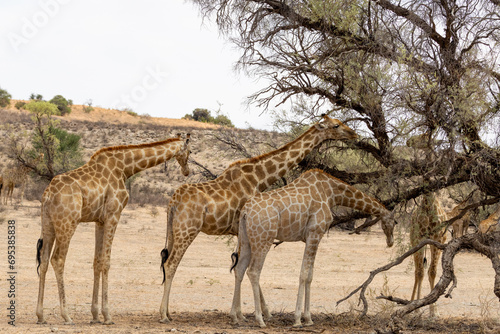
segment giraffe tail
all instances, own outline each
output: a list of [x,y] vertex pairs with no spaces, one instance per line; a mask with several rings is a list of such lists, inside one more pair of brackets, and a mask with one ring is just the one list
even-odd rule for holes
[[234,268],[235,268],[238,263],[239,257],[238,252],[236,251],[231,254],[232,265],[230,269],[230,274]]
[[167,227],[166,244],[164,249],[160,252],[161,258],[161,269],[163,274],[163,278],[162,285],[165,281],[166,277],[165,267],[164,264],[165,264],[169,256],[169,252],[168,248],[169,244],[169,239],[170,241],[170,247],[172,247],[173,239],[173,222],[175,211],[175,207],[172,203],[169,203],[169,209],[167,209]]
[[164,265],[168,258],[169,254],[168,250],[169,249],[165,248],[161,251],[160,256],[161,254],[161,269],[163,274],[163,278],[162,285],[165,281],[165,277],[166,278]]
[[232,266],[231,264],[230,270],[230,274],[237,265],[239,260],[239,253],[241,246],[242,238],[244,238],[246,227],[246,215],[245,211],[240,213],[239,226],[239,231],[243,233],[239,233],[238,238],[237,248],[236,251],[231,254]]
[[39,276],[39,269],[41,262],[41,252],[43,245],[43,240],[44,239],[40,238],[37,243],[36,249],[37,249],[36,257],[37,267],[37,273]]

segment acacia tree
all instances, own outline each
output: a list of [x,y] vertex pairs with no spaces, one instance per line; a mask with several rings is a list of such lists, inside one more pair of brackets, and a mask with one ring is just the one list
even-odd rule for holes
[[[56,175],[67,171],[82,165],[82,154],[80,146],[80,136],[68,132],[58,127],[60,122],[52,116],[60,114],[57,106],[49,102],[34,100],[24,106],[25,109],[31,112],[34,125],[33,130],[30,134],[24,133],[20,133],[14,129],[10,130],[9,145],[9,153],[16,160],[23,165],[31,169],[38,175],[49,181]],[[43,153],[42,161],[36,159]]]
[[[251,101],[269,109],[281,108],[288,104],[292,106],[282,117],[309,122],[326,110],[333,116],[345,121],[363,137],[348,148],[360,159],[350,166],[326,155],[321,151],[309,156],[300,164],[302,168],[318,167],[352,184],[357,184],[377,196],[390,209],[426,193],[468,183],[480,189],[487,204],[497,203],[500,197],[500,66],[498,58],[500,51],[500,2],[496,0],[404,0],[396,2],[385,0],[193,0],[207,17],[214,17],[220,29],[242,51],[237,66],[251,75],[265,78],[270,84],[250,97]],[[337,153],[346,154],[346,146],[329,145]],[[362,216],[355,214],[336,221],[337,223]]]
[[[392,2],[385,0],[372,1],[322,0],[193,0],[207,16],[214,15],[220,28],[242,52],[237,66],[254,75],[266,78],[271,84],[250,97],[254,102],[268,108],[274,108],[288,102],[295,104],[306,99],[309,107],[291,110],[309,120],[326,110],[358,130],[364,136],[352,148],[365,155],[371,167],[361,172],[354,170],[342,170],[316,161],[307,161],[353,184],[362,183],[376,186],[387,205],[391,207],[425,193],[468,181],[474,181],[486,195],[498,196],[500,178],[498,141],[500,97],[500,72],[497,58],[500,50],[500,6],[497,1],[484,0],[472,1],[433,0]],[[409,137],[428,133],[428,148],[432,154],[419,154],[400,148]],[[408,188],[408,180],[415,180],[414,184]]]

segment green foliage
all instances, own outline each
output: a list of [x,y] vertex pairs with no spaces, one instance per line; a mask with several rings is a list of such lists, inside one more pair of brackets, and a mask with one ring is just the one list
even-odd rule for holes
[[85,113],[89,113],[95,109],[92,106],[93,102],[92,99],[88,99],[85,103],[85,106],[84,104],[83,109]]
[[19,101],[15,104],[15,108],[19,110],[23,108],[25,108],[23,107],[27,104],[25,103],[27,102]]
[[136,117],[139,115],[130,108],[127,107],[120,110],[123,111],[132,116]]
[[0,107],[6,107],[10,105],[10,103],[11,95],[5,90],[0,88]]
[[29,99],[32,100],[43,101],[43,96],[41,94],[37,94],[33,93],[31,94]]
[[197,108],[193,110],[192,114],[186,114],[183,119],[193,120],[206,123],[211,123],[223,126],[234,127],[230,119],[225,115],[219,113],[219,111],[216,112],[216,117],[213,117],[208,109],[201,108]]
[[[59,110],[61,115],[69,114],[71,111],[72,100],[69,100],[69,101],[65,99],[62,95],[56,95],[48,102],[55,104]],[[71,101],[71,105],[70,102],[70,101]]]
[[223,115],[218,115],[213,119],[213,123],[216,123],[214,124],[230,127],[234,127],[234,126],[231,121],[227,116]]
[[204,122],[210,122],[211,118],[212,120],[211,112],[207,109],[200,108],[196,108],[192,113],[193,114],[193,118],[195,121]]
[[60,113],[56,105],[49,102],[36,100],[32,100],[31,102],[27,103],[23,108],[30,111],[36,116],[34,117],[41,116],[39,117],[46,116],[49,118],[54,115],[60,115]]
[[55,104],[48,102],[34,100],[25,105],[25,109],[30,111],[33,115],[33,119],[35,126],[30,138],[31,149],[24,149],[16,153],[19,156],[25,155],[32,156],[39,156],[42,152],[44,155],[44,163],[37,168],[36,172],[40,175],[50,180],[56,175],[78,167],[83,164],[82,153],[80,142],[81,138],[79,135],[70,133],[58,127],[59,122],[51,116],[55,115],[59,115],[60,111]]

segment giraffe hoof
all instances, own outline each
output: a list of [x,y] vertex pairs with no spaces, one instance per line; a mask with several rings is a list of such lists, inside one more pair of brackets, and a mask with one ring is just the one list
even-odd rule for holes
[[168,324],[172,321],[167,317],[164,318],[158,321],[161,323]]
[[68,325],[73,326],[76,324],[71,320],[69,321],[64,322],[64,325]]
[[103,324],[104,325],[114,325],[115,323],[111,320],[106,320],[108,321],[104,321]]
[[315,324],[311,321],[308,321],[302,326],[307,327],[312,326]]
[[47,321],[45,320],[38,320],[37,323],[38,324],[42,325],[47,324]]
[[91,320],[90,323],[91,324],[98,324],[103,323],[98,319],[93,319],[95,320]]
[[300,323],[296,323],[291,326],[294,328],[303,328],[303,325]]

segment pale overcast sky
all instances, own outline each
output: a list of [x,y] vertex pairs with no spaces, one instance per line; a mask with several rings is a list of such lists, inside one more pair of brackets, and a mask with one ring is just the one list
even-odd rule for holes
[[263,85],[242,74],[234,73],[233,66],[239,55],[232,46],[220,37],[214,24],[207,22],[203,24],[198,10],[192,3],[181,0],[146,0],[142,1],[124,0],[87,1],[69,0],[17,0],[0,2],[0,87],[7,90],[14,99],[27,99],[31,93],[41,94],[48,100],[58,93],[80,105],[91,98],[95,106],[129,108],[140,114],[148,114],[159,117],[180,118],[197,107],[217,110],[222,103],[221,111],[229,117],[237,127],[246,128],[248,122],[252,127],[271,129],[271,120],[268,113],[261,116],[262,110],[254,106],[246,108],[246,97],[259,89]]

